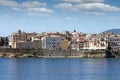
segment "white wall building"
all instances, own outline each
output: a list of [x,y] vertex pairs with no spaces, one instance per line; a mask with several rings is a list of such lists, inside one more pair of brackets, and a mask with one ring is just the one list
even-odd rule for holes
[[61,37],[53,36],[55,37],[51,36],[46,36],[48,37],[42,37],[42,49],[53,50],[58,50],[62,49],[62,44],[61,46],[62,42],[62,38]]
[[74,50],[80,50],[77,48],[77,44],[76,43],[72,43],[71,45],[71,49]]
[[101,49],[107,49],[108,45],[108,34],[100,33],[102,34],[97,35],[99,36],[98,39],[98,47]]
[[88,45],[86,46],[82,49],[87,49],[91,50],[91,49],[95,50],[100,49],[106,49],[108,46],[108,35],[102,34],[90,34],[86,36],[87,43],[84,45]]

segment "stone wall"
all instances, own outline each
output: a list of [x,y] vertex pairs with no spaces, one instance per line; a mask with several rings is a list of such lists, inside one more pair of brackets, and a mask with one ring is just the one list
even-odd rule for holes
[[[90,51],[86,51],[82,50],[78,51],[73,51],[59,50],[55,51],[57,50],[46,50],[42,52],[43,56],[63,56],[70,57],[68,56],[73,57],[71,56],[75,57],[86,58],[95,58],[93,57],[98,58],[105,58],[106,54],[105,55],[105,51],[103,51],[101,52],[100,50],[100,53],[93,54],[92,55]],[[87,53],[86,54],[86,52],[87,52]]]
[[48,57],[46,58],[53,57],[64,57],[77,58],[75,57],[80,58],[105,58],[106,56],[106,54],[104,50],[100,51],[102,50],[93,51],[85,50],[74,51],[64,50],[22,50],[24,51],[18,50],[11,50],[13,51],[9,50],[6,50],[2,51],[1,49],[0,53],[0,57]]

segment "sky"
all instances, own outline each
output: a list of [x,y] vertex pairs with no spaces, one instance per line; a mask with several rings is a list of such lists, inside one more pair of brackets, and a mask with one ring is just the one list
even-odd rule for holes
[[0,0],[0,36],[7,36],[19,30],[21,30],[27,32],[35,32],[39,33],[46,32],[57,32],[68,31],[72,32],[75,28],[77,32],[90,33],[97,33],[110,29],[116,29],[120,28],[120,0]]

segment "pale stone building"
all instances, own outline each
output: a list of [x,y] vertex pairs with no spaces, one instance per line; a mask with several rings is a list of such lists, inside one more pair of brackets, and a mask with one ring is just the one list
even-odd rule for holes
[[79,32],[81,33],[76,32],[76,31],[75,29],[72,33],[71,42],[71,49],[75,50],[79,50],[84,48],[86,40],[86,34]]
[[82,49],[87,49],[91,50],[91,49],[95,50],[100,49],[101,50],[102,49],[106,49],[108,46],[108,35],[106,34],[101,33],[99,34],[89,34],[86,36],[86,40],[85,47]]
[[97,34],[90,34],[86,35],[86,40],[85,45],[83,49],[88,49],[89,50],[94,49],[92,50],[98,49],[97,42]]
[[108,36],[112,34],[111,33],[103,32],[99,34],[98,35],[98,47],[101,49],[107,49],[108,47]]
[[42,43],[40,39],[34,39],[30,41],[22,41],[14,42],[14,44],[13,48],[24,49],[41,49],[42,47]]
[[31,37],[37,36],[37,33],[30,33],[22,32],[21,30],[17,30],[19,31],[17,32],[12,33],[9,37],[9,44],[11,47],[12,48],[16,47],[15,46],[14,47],[15,43],[20,42],[24,42],[32,40],[31,39]]
[[48,36],[46,36],[42,37],[41,41],[42,39],[42,49],[51,50],[61,50],[62,48],[62,44],[61,46],[62,42],[62,38],[60,36],[56,36],[52,35],[54,36],[50,35]]

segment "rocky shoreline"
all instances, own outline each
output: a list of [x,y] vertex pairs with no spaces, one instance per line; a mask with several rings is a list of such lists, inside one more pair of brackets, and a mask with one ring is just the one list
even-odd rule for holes
[[73,51],[65,50],[25,50],[27,49],[22,50],[18,50],[18,49],[13,50],[9,49],[11,50],[1,50],[0,53],[0,57],[3,58],[32,58],[30,57],[35,58],[120,58],[120,54],[119,51],[115,52],[114,50],[114,52],[112,51],[98,50],[90,50],[92,51],[86,50]]
[[65,55],[67,56],[60,55],[54,56],[56,55],[48,55],[44,56],[31,54],[23,54],[13,53],[3,54],[4,53],[0,54],[0,57],[3,58],[105,58],[105,54],[93,54],[95,55],[86,54],[76,55],[78,56],[74,55],[76,56],[72,55],[70,56],[68,55],[69,56]]

